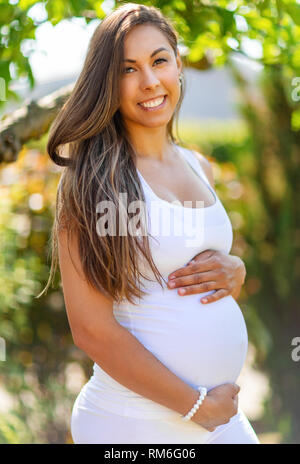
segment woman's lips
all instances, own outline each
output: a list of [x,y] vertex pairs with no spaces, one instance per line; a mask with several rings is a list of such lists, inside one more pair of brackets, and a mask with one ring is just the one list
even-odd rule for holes
[[139,102],[138,104],[142,110],[147,111],[156,111],[162,109],[165,105],[167,96],[165,94],[163,102],[158,106],[154,107],[146,107],[142,106]]

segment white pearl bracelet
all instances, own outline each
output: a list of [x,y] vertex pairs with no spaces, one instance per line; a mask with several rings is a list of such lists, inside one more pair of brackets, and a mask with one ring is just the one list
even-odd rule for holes
[[187,421],[191,419],[191,418],[198,409],[199,407],[202,403],[204,399],[207,394],[207,389],[204,387],[198,387],[196,388],[200,391],[200,395],[197,401],[189,412],[184,416],[182,416],[182,420],[185,421]]

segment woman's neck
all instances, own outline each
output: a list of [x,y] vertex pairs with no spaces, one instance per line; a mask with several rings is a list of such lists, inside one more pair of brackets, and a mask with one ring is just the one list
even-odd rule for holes
[[167,132],[166,128],[156,128],[150,129],[142,128],[145,130],[140,130],[140,128],[132,127],[127,128],[130,139],[133,146],[139,158],[147,160],[152,160],[160,162],[167,162],[171,156],[173,149],[173,145],[170,141]]

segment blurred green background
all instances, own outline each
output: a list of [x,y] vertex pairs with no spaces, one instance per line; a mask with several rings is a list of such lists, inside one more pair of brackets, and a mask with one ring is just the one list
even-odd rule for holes
[[[300,389],[300,362],[292,354],[292,340],[300,335],[300,213],[299,209],[300,91],[296,86],[300,81],[300,4],[296,1],[239,1],[185,2],[177,1],[140,2],[156,6],[174,21],[187,50],[184,59],[184,65],[204,73],[209,69],[226,67],[230,72],[240,97],[236,107],[240,117],[236,119],[182,119],[178,125],[181,139],[204,154],[212,162],[215,178],[216,190],[230,217],[234,231],[234,243],[231,253],[240,256],[246,264],[247,276],[239,301],[245,317],[251,346],[255,352],[250,367],[255,371],[263,373],[269,384],[268,394],[264,396],[261,414],[251,422],[263,443],[300,443],[300,403],[298,397]],[[2,118],[0,131],[0,336],[5,341],[6,357],[0,363],[0,443],[72,443],[69,427],[69,421],[73,403],[82,385],[92,374],[92,362],[73,343],[65,311],[59,272],[52,288],[40,299],[35,298],[47,282],[50,266],[50,236],[60,169],[49,161],[45,148],[49,123],[41,131],[22,138],[15,122],[7,120],[13,113],[7,106],[13,99],[28,108],[28,103],[18,96],[12,84],[24,79],[34,88],[35,80],[30,64],[30,54],[22,44],[29,39],[33,50],[38,23],[30,18],[28,11],[37,4],[43,4],[46,12],[45,22],[50,21],[54,25],[66,18],[85,18],[86,23],[105,16],[104,1],[46,1],[0,1],[1,75],[5,82],[6,100],[2,101]],[[261,44],[261,54],[254,59],[262,68],[255,93],[231,59],[232,54],[247,54],[243,45],[245,38]],[[7,148],[8,132],[14,143]],[[262,402],[257,393],[252,402]]]

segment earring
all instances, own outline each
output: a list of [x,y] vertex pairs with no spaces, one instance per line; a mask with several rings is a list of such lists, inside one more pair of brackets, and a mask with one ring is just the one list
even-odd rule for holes
[[182,72],[179,77],[179,81],[181,87],[182,86],[183,76]]

